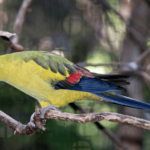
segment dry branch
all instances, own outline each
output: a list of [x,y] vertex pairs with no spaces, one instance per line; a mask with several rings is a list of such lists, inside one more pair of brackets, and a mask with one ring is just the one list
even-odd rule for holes
[[11,37],[15,37],[18,36],[14,33],[10,33],[5,31],[0,31],[0,36],[7,44],[11,49],[11,50],[18,51],[24,51],[24,49],[21,45],[17,44],[15,44],[11,41]]
[[[77,122],[86,124],[88,122],[96,122],[100,121],[105,120],[113,122],[122,123],[127,125],[131,125],[137,127],[150,130],[150,121],[126,115],[115,113],[106,112],[96,113],[78,114],[64,113],[56,110],[50,109],[45,113],[44,119],[50,119],[68,121],[73,122]],[[12,118],[4,113],[5,112],[0,111],[0,121],[7,126],[14,130],[15,130],[15,134],[31,135],[35,133],[36,131],[36,129],[31,126],[30,122],[26,125],[24,125],[17,121]],[[44,122],[43,124],[40,120],[40,108],[36,106],[36,109],[34,115],[34,122],[37,129],[41,129],[41,130],[45,131]]]
[[13,39],[13,42],[18,43],[18,42],[22,28],[24,21],[27,10],[32,0],[24,0],[19,11],[15,21],[14,30],[14,31],[17,35],[17,37]]
[[45,119],[50,119],[61,120],[74,122],[78,122],[86,124],[88,122],[96,122],[100,121],[105,120],[118,123],[122,123],[127,125],[131,125],[137,127],[146,129],[150,130],[150,121],[149,121],[142,119],[126,115],[115,113],[106,112],[96,113],[79,114],[77,114],[63,113],[55,110],[49,109],[45,115]]
[[[19,40],[20,36],[20,35],[22,28],[25,18],[25,16],[27,12],[29,6],[32,0],[24,0],[21,6],[15,21],[14,28],[14,33],[15,33],[18,35],[16,36],[12,39],[12,43],[15,44],[17,44]],[[9,48],[7,51],[7,53],[11,53],[13,51]]]
[[6,114],[4,112],[0,111],[0,120],[2,123],[15,131],[14,134],[18,133],[19,134],[30,135],[34,133],[35,133],[36,130],[34,128],[33,129],[31,125],[24,125],[12,118]]

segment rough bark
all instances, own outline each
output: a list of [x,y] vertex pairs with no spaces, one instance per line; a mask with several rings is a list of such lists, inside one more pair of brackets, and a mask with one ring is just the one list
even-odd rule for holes
[[[44,120],[50,119],[68,121],[73,122],[77,122],[86,124],[88,122],[96,122],[100,121],[105,120],[113,122],[122,123],[128,125],[135,126],[141,128],[150,130],[150,121],[126,115],[122,115],[122,114],[106,112],[96,113],[77,114],[65,113],[62,112],[57,110],[49,109],[46,112],[44,116],[44,119],[41,121],[41,114],[40,110],[42,110],[37,106],[36,105],[35,112],[33,115],[35,128],[34,126],[34,129],[30,121],[27,125],[24,125],[21,123],[12,118],[6,114],[4,112],[0,111],[0,122],[1,122],[10,128],[14,130],[14,134],[32,135],[33,134],[38,130],[36,129],[40,129],[44,131],[47,129],[43,126],[45,125],[45,121],[43,121]],[[123,149],[126,149],[125,146],[122,145]]]

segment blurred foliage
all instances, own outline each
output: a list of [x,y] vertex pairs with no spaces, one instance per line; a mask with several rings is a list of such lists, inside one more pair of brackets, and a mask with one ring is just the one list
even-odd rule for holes
[[[86,62],[89,63],[93,64],[104,63],[110,63],[111,61],[110,55],[104,51],[100,53],[99,52],[97,48],[95,48],[95,52],[93,53],[90,52],[87,58]],[[89,67],[84,67],[86,68],[93,72],[101,73],[102,74],[107,73],[111,71],[112,71],[112,67],[111,66],[105,67],[107,66],[95,66],[97,67],[93,66],[87,66]],[[104,48],[103,50],[105,50]],[[100,58],[102,59],[99,59]]]

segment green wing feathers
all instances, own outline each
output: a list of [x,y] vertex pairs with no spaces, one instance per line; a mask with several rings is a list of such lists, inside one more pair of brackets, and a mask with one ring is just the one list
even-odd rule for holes
[[20,53],[22,56],[25,62],[30,62],[28,61],[32,60],[44,69],[48,70],[49,68],[52,72],[57,73],[58,71],[61,75],[66,76],[66,69],[64,68],[67,68],[67,70],[69,73],[73,73],[76,74],[77,72],[75,68],[73,63],[62,57],[56,54],[51,53],[43,51],[37,51],[33,52],[29,51],[30,52],[25,51],[27,52],[22,52]]

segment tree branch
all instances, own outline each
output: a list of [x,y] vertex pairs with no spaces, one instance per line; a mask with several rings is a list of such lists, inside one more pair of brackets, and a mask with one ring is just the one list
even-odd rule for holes
[[[100,121],[105,120],[118,123],[122,123],[127,125],[131,125],[137,127],[150,130],[150,121],[126,115],[115,113],[106,112],[96,113],[78,114],[64,113],[56,110],[50,109],[45,113],[44,119],[50,119],[68,121],[73,122],[77,122],[86,124],[88,122],[96,122]],[[37,129],[41,129],[41,130],[45,131],[44,123],[41,122],[40,118],[41,112],[40,114],[40,109],[37,105],[35,110],[34,117],[34,121],[36,128],[36,129],[31,126],[30,122],[26,125],[24,125],[17,121],[12,118],[6,114],[4,112],[0,111],[0,121],[7,126],[16,131],[13,133],[16,134],[31,135],[35,133]]]
[[29,125],[24,125],[12,118],[0,110],[0,120],[2,123],[15,131],[14,134],[19,133],[17,134],[30,135],[34,134],[36,130],[33,128],[32,127],[29,123]]
[[[18,35],[16,36],[12,39],[12,43],[15,44],[17,44],[19,40],[20,36],[20,35],[22,28],[25,18],[26,13],[30,4],[32,0],[24,0],[19,11],[15,21],[14,27],[14,31],[12,31]],[[11,53],[13,51],[9,48],[8,47],[7,53]],[[13,50],[15,50],[14,48]]]
[[144,58],[150,54],[150,48],[149,48],[145,50],[144,51],[141,55],[140,55],[137,57],[135,62],[138,64],[144,60]]
[[150,130],[150,121],[149,121],[142,119],[126,115],[115,113],[106,112],[96,113],[79,114],[76,114],[64,113],[54,110],[50,109],[46,112],[45,117],[45,119],[47,119],[61,120],[65,121],[78,122],[86,124],[88,122],[96,122],[100,121],[105,120],[118,123],[122,123],[127,125],[131,125],[137,127],[146,129]]
[[24,51],[24,49],[21,45],[17,44],[15,44],[11,41],[11,37],[13,37],[18,36],[14,33],[10,33],[5,31],[0,31],[0,37],[6,42],[10,49],[11,47],[11,50],[18,51]]

